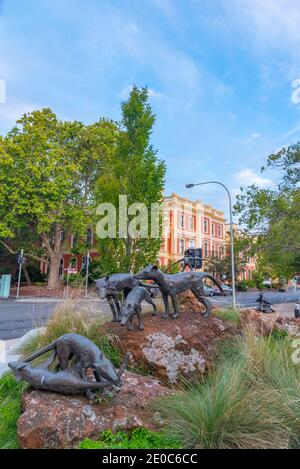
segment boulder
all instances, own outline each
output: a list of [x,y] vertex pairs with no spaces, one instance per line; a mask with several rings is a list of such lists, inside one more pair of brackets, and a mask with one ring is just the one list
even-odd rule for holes
[[300,331],[300,318],[291,318],[283,316],[278,313],[262,313],[257,311],[253,308],[240,309],[241,321],[243,328],[249,329],[257,335],[262,335],[266,336],[270,334],[273,330],[283,330],[287,332],[291,335],[299,335]]
[[244,329],[250,329],[254,334],[259,335],[269,335],[276,326],[276,322],[279,316],[279,313],[262,313],[257,311],[253,308],[246,308],[240,310],[241,323]]
[[155,430],[159,429],[162,421],[152,402],[154,398],[166,396],[172,390],[163,386],[156,378],[138,375],[125,370],[123,377],[123,387],[118,391],[114,390],[111,394],[106,395],[99,403],[92,403],[83,396],[68,396],[35,390],[25,393],[22,398],[22,412],[17,425],[19,443],[22,448],[71,448],[76,446],[80,440],[89,437],[96,437],[101,432],[110,428],[114,431],[121,430],[128,430],[141,426]]
[[149,313],[144,314],[144,331],[138,330],[136,320],[134,320],[134,331],[129,331],[116,322],[104,325],[104,332],[109,335],[111,339],[123,352],[130,351],[133,358],[132,365],[138,369],[151,372],[152,375],[159,377],[162,381],[172,384],[176,383],[182,377],[192,378],[202,374],[209,368],[214,357],[218,342],[228,336],[237,333],[237,328],[229,323],[212,316],[208,318],[204,318],[199,311],[199,303],[198,310],[194,311],[187,309],[181,310],[178,318],[174,320],[170,318],[164,320],[161,315],[153,316]]

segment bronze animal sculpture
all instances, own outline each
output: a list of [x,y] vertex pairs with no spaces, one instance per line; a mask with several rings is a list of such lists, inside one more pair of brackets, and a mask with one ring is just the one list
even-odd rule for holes
[[156,265],[150,264],[135,276],[136,279],[150,279],[155,281],[158,285],[162,293],[165,309],[165,311],[162,317],[167,319],[169,315],[169,305],[168,298],[170,295],[175,313],[171,316],[173,319],[177,318],[179,314],[179,310],[176,298],[176,295],[187,290],[191,290],[196,298],[203,304],[205,308],[204,317],[209,317],[211,310],[211,304],[205,297],[203,282],[204,278],[208,278],[215,283],[223,294],[225,294],[219,281],[210,274],[205,272],[182,272],[175,274],[164,274]]
[[[25,380],[32,386],[37,389],[48,391],[56,392],[68,395],[81,394],[85,394],[87,398],[93,400],[95,396],[94,396],[93,391],[102,390],[106,387],[111,385],[111,383],[107,381],[103,382],[92,382],[81,378],[79,374],[75,370],[71,370],[56,372],[50,372],[47,368],[39,367],[34,367],[28,363],[24,362],[11,362],[7,364],[13,372],[17,380]],[[126,354],[123,364],[118,373],[118,383],[120,379],[127,365],[130,354]]]
[[153,315],[156,315],[156,306],[151,297],[146,287],[140,286],[136,286],[127,296],[127,297],[121,311],[121,320],[120,324],[124,327],[127,323],[127,329],[131,331],[133,330],[133,319],[134,315],[137,315],[140,330],[144,330],[141,312],[141,302],[144,300],[153,306]]
[[[102,278],[95,280],[95,284],[98,291],[99,296],[102,300],[106,298],[109,304],[111,311],[113,315],[113,322],[117,322],[121,321],[121,308],[120,295],[123,294],[125,300],[131,290],[132,290],[137,286],[141,284],[131,273],[115,273]],[[152,285],[142,284],[145,288],[147,288],[151,291],[152,289],[157,287]]]
[[53,342],[34,353],[24,359],[24,362],[29,362],[37,358],[47,352],[53,350],[52,356],[50,358],[47,363],[48,369],[57,357],[59,369],[66,370],[71,359],[75,357],[76,363],[76,369],[82,379],[86,379],[86,371],[89,367],[93,371],[96,381],[100,382],[102,378],[107,380],[116,385],[119,383],[119,378],[113,365],[96,345],[92,341],[85,337],[78,334],[65,334],[57,339]]

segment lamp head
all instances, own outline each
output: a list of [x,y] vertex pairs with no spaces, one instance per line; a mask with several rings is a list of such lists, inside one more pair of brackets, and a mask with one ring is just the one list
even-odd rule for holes
[[186,188],[188,189],[194,187],[195,184],[191,183],[190,184],[186,184]]

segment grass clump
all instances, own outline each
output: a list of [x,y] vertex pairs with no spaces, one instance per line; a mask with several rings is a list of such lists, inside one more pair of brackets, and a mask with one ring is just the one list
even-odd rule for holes
[[[53,316],[48,322],[44,333],[38,333],[29,339],[20,347],[19,351],[23,358],[27,356],[41,348],[51,343],[61,336],[68,333],[76,333],[85,336],[94,342],[112,362],[114,366],[119,367],[122,361],[122,355],[115,342],[110,336],[101,331],[104,321],[98,320],[91,320],[88,313],[77,308],[77,302],[74,300],[66,300],[56,306]],[[44,361],[48,354],[44,354],[34,362],[37,363]]]
[[225,321],[228,321],[236,325],[240,324],[241,321],[240,314],[239,310],[230,308],[225,308],[227,309],[219,309],[214,311],[214,315],[218,318]]
[[19,384],[11,373],[5,373],[0,379],[0,449],[13,449],[19,447],[17,440],[17,429],[16,427],[17,421],[20,415],[21,407],[21,396],[28,385],[23,382]]
[[257,337],[250,331],[230,344],[229,352],[220,357],[216,367],[211,371],[206,380],[188,385],[183,390],[178,391],[159,402],[159,409],[166,423],[166,433],[182,443],[184,447],[194,448],[280,448],[299,447],[300,423],[300,366],[293,363],[291,342],[289,338]]
[[82,449],[152,449],[178,449],[182,448],[179,442],[166,436],[160,432],[155,432],[141,427],[135,429],[128,433],[119,431],[119,432],[114,433],[110,430],[103,431],[97,440],[85,439],[80,443],[79,448]]

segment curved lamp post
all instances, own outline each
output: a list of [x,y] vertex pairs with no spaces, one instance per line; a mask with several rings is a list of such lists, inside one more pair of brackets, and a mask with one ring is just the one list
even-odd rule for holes
[[232,293],[233,307],[235,310],[236,306],[236,302],[235,281],[235,274],[234,253],[234,234],[233,230],[232,209],[232,202],[230,193],[228,189],[223,183],[216,181],[209,181],[205,182],[192,184],[186,184],[186,188],[188,189],[197,186],[211,184],[217,184],[221,186],[226,190],[228,197],[229,203],[230,223],[231,253],[231,263],[232,283]]

